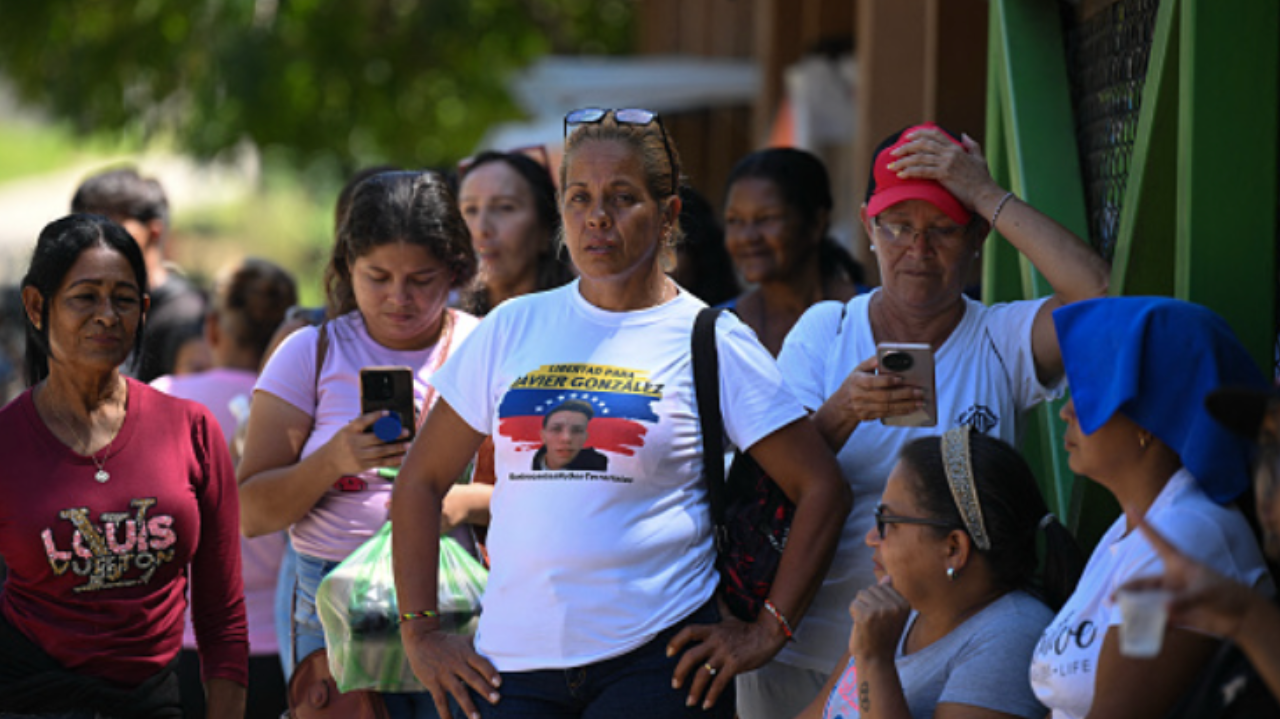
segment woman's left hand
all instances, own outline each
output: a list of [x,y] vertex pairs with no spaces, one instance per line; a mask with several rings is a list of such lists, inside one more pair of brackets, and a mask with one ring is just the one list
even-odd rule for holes
[[769,630],[769,625],[760,622],[750,623],[737,619],[721,604],[722,621],[716,624],[692,624],[685,627],[672,639],[667,648],[667,656],[674,656],[684,650],[673,675],[673,689],[680,689],[691,674],[687,704],[692,707],[700,702],[703,709],[711,708],[736,675],[763,666],[781,649],[786,638]]
[[931,179],[940,183],[970,211],[975,211],[983,195],[994,196],[997,200],[1004,193],[991,176],[987,163],[978,143],[967,135],[961,135],[962,146],[958,145],[939,129],[922,129],[912,134],[909,142],[894,150],[895,159],[890,169],[897,171],[900,177],[915,179]]

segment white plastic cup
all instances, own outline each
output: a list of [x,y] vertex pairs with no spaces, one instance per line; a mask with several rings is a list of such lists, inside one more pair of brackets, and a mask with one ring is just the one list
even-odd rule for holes
[[1143,589],[1141,590],[1120,590],[1117,597],[1122,615],[1122,622],[1120,628],[1120,653],[1128,657],[1150,658],[1157,656],[1160,652],[1168,616],[1168,605],[1171,595],[1166,589]]

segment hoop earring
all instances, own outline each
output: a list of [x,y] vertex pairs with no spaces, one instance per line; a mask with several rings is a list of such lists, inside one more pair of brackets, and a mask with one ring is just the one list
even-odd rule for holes
[[949,566],[946,570],[946,575],[949,582],[954,582],[956,577],[956,571],[954,567]]

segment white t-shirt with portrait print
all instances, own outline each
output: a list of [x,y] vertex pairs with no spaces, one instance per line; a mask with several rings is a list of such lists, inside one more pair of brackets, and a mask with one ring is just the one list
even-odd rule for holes
[[[1126,519],[1122,514],[1099,541],[1073,593],[1044,632],[1035,649],[1029,677],[1038,700],[1051,710],[1053,719],[1068,719],[1087,716],[1094,698],[1099,656],[1107,630],[1122,623],[1118,605],[1111,600],[1116,590],[1131,579],[1163,574],[1163,562],[1140,530],[1127,531]],[[1238,509],[1218,505],[1206,496],[1188,470],[1182,468],[1171,478],[1146,513],[1145,519],[1188,556],[1209,566],[1225,576],[1271,595],[1273,583],[1247,521]]]
[[[656,307],[626,312],[605,311],[583,300],[576,281],[561,288],[515,298],[496,308],[430,380],[465,423],[494,439],[496,478],[487,545],[492,565],[476,641],[477,650],[503,672],[580,666],[624,654],[698,609],[712,596],[717,580],[691,360],[691,339],[695,316],[706,305],[685,292]],[[745,448],[806,415],[786,388],[772,358],[743,323],[726,313],[717,322],[722,416],[728,441]],[[585,444],[607,459],[603,470],[535,470],[532,459],[539,448],[542,417],[568,399],[589,403],[593,410]]]

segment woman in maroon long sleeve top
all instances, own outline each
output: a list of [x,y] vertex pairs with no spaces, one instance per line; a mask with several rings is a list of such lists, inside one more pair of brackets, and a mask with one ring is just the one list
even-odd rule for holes
[[92,712],[118,717],[181,717],[174,660],[181,646],[184,612],[190,595],[211,718],[242,717],[248,655],[239,550],[238,501],[227,445],[212,414],[196,403],[169,397],[122,375],[118,367],[138,348],[148,302],[145,266],[135,243],[123,229],[98,215],[73,215],[50,224],[43,231],[21,289],[27,327],[27,375],[30,388],[0,412],[0,550],[9,567],[0,602],[0,711],[26,714]]

